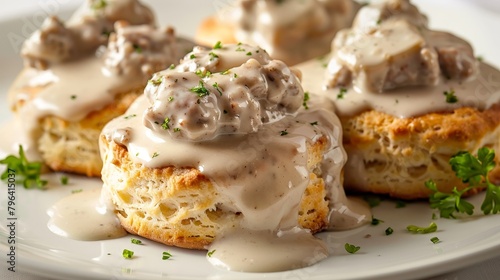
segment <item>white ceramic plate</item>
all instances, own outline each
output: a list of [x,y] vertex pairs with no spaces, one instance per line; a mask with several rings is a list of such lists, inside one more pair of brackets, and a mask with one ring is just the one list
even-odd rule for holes
[[[20,187],[16,189],[16,265],[19,270],[59,279],[97,278],[110,279],[154,279],[158,278],[181,279],[327,279],[388,279],[419,278],[451,271],[500,255],[500,216],[483,216],[478,213],[472,217],[456,220],[440,219],[436,221],[439,229],[436,233],[421,235],[410,234],[404,229],[410,224],[425,226],[431,222],[432,211],[426,202],[410,203],[404,208],[395,208],[395,202],[385,201],[373,210],[374,216],[385,222],[377,226],[367,226],[353,231],[325,233],[317,235],[326,241],[332,253],[331,257],[312,267],[284,272],[259,274],[227,272],[214,268],[205,260],[205,252],[171,248],[143,239],[144,245],[135,245],[130,242],[130,236],[114,240],[95,242],[74,241],[60,237],[49,231],[46,225],[48,220],[47,208],[76,189],[88,190],[101,184],[99,180],[70,176],[70,185],[64,186],[59,184],[60,173],[46,176],[50,181],[48,190],[25,190]],[[496,66],[500,66],[500,55],[496,51],[500,42],[497,32],[500,27],[500,18],[493,12],[463,1],[442,0],[437,3],[426,1],[414,1],[430,16],[431,26],[452,31],[472,41],[477,53]],[[161,1],[151,1],[161,22],[175,25],[181,34],[192,35],[200,19],[227,4],[231,0]],[[23,65],[18,57],[19,45],[9,39],[26,36],[22,33],[30,28],[30,23],[36,22],[36,13],[16,16],[12,20],[0,21],[0,34],[7,35],[8,40],[0,40],[0,60],[3,66],[0,70],[0,99],[5,100],[5,91]],[[10,232],[7,226],[7,189],[3,182],[0,186],[0,247],[3,259],[9,248],[7,242]],[[347,242],[361,246],[361,250],[353,255],[346,253],[342,246]],[[10,118],[5,101],[0,103],[0,120],[5,121]],[[135,252],[134,259],[126,260],[120,255],[125,247]],[[163,251],[169,251],[174,256],[169,260],[162,260]],[[480,195],[469,200],[478,206],[484,196]],[[385,230],[388,226],[394,229],[393,235],[385,236]],[[435,236],[442,241],[434,245],[429,239]],[[65,6],[58,6],[51,9],[64,10]],[[2,136],[9,132],[2,131]]]

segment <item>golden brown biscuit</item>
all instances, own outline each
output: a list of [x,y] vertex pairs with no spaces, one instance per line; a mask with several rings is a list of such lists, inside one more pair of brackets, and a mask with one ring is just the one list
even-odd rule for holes
[[[425,187],[424,182],[430,179],[434,180],[442,192],[451,192],[454,187],[461,189],[467,186],[456,177],[448,162],[451,156],[460,151],[468,151],[476,155],[478,149],[485,146],[495,150],[496,154],[500,154],[500,106],[498,104],[484,111],[468,107],[460,108],[448,113],[431,113],[416,117],[408,118],[400,118],[384,113],[373,110],[361,113],[353,117],[345,117],[341,118],[344,134],[344,147],[348,153],[349,159],[345,167],[345,187],[349,190],[384,194],[403,199],[416,199],[429,197],[430,191]],[[500,182],[498,174],[500,167],[497,166],[491,173],[491,181]]]
[[102,163],[100,158],[98,141],[100,132],[107,122],[123,114],[134,100],[143,93],[141,88],[136,90],[117,95],[113,103],[100,110],[92,112],[80,121],[76,122],[67,121],[55,116],[48,116],[39,120],[41,129],[40,136],[37,141],[37,147],[45,164],[51,169],[55,171],[62,171],[75,173],[98,177],[101,175]]
[[[219,194],[209,178],[199,172],[196,168],[188,167],[183,168],[170,166],[161,168],[148,168],[131,160],[126,148],[106,139],[104,135],[100,138],[103,151],[102,155],[104,163],[102,173],[104,184],[104,192],[109,192],[122,225],[127,231],[168,245],[194,249],[205,249],[224,228],[239,224],[240,213],[229,211],[224,208],[229,202],[224,200],[224,196]],[[326,138],[320,136],[314,144],[308,147],[308,168],[310,172],[310,182],[302,198],[298,217],[299,225],[315,233],[327,227],[329,210],[324,181],[321,176],[313,172],[314,167],[320,163],[327,146]]]

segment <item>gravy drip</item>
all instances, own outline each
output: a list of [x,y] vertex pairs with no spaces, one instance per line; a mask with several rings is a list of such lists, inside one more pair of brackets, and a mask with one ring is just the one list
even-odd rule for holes
[[47,212],[50,217],[48,224],[48,228],[55,234],[71,239],[87,241],[94,241],[118,238],[126,235],[127,233],[122,227],[113,209],[109,204],[106,199],[101,198],[101,188],[88,190],[76,193],[62,199],[52,206]]

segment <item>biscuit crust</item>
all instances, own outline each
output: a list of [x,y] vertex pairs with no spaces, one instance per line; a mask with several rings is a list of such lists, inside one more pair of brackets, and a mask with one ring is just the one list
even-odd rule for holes
[[[485,146],[495,150],[497,165],[499,161],[500,149],[500,104],[497,104],[484,111],[469,107],[458,108],[452,112],[432,113],[421,116],[409,118],[399,118],[373,110],[364,112],[353,117],[347,117],[341,118],[344,135],[344,147],[348,155],[348,161],[345,167],[345,189],[351,191],[384,194],[397,198],[406,199],[416,199],[427,198],[431,192],[425,187],[424,182],[432,178],[437,184],[439,189],[444,192],[450,192],[455,185],[459,190],[467,186],[456,177],[448,162],[453,155],[460,151],[468,151],[476,155],[478,149]],[[500,182],[500,167],[497,166],[490,174],[490,179],[494,182]],[[471,194],[479,191],[474,190]]]

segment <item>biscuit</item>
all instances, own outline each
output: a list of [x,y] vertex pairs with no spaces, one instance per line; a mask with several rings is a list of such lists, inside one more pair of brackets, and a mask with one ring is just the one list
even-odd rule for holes
[[[431,192],[425,187],[424,182],[430,179],[434,181],[442,192],[451,192],[455,186],[459,189],[465,188],[466,184],[456,177],[448,162],[453,155],[460,151],[466,151],[476,154],[478,149],[485,146],[495,150],[496,154],[500,154],[500,105],[497,104],[483,111],[469,107],[463,107],[447,113],[431,113],[420,116],[408,118],[399,118],[376,110],[367,111],[352,117],[341,117],[344,135],[344,147],[349,157],[344,170],[345,174],[344,181],[346,190],[384,194],[397,198],[406,199],[416,199],[427,198]],[[492,182],[500,182],[498,165],[490,174]],[[473,189],[469,194],[477,193],[478,189]]]
[[[225,227],[235,226],[239,223],[241,213],[228,210],[231,202],[225,200],[225,196],[220,194],[209,178],[193,167],[178,167],[168,166],[160,168],[149,168],[131,160],[126,148],[106,139],[104,135],[100,137],[104,166],[102,173],[104,183],[103,188],[111,197],[119,219],[122,225],[127,231],[164,244],[193,249],[205,249]],[[298,216],[298,224],[303,227],[309,229],[313,232],[317,232],[327,227],[329,211],[324,182],[320,175],[315,173],[327,146],[326,138],[320,136],[313,144],[308,146],[308,167],[310,174],[310,181],[301,200]]]

